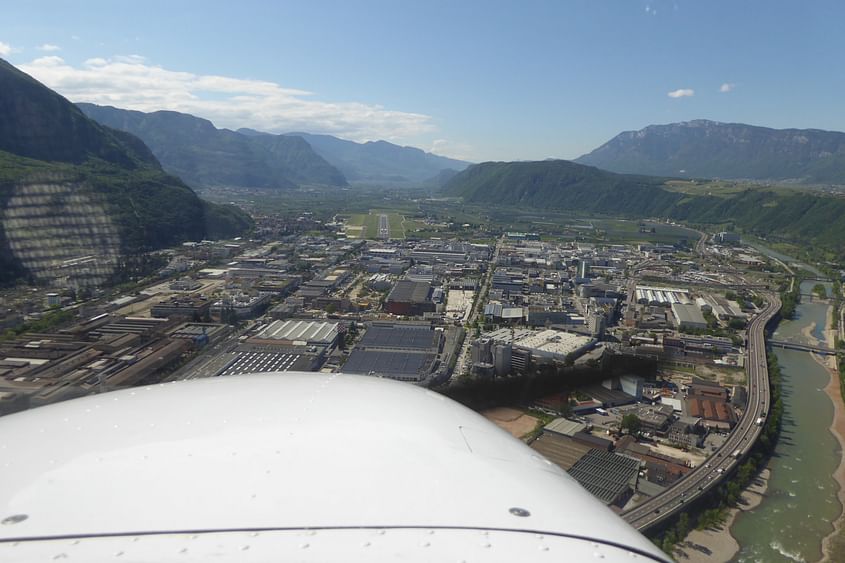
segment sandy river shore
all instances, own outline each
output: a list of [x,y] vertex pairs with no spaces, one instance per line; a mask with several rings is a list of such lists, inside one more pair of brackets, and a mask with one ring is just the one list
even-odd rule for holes
[[769,470],[764,468],[741,495],[738,508],[729,509],[727,518],[723,524],[716,528],[701,530],[694,530],[687,536],[683,542],[678,544],[672,555],[677,562],[704,563],[728,562],[735,556],[739,549],[739,545],[730,533],[730,529],[739,512],[750,510],[758,506],[762,501],[768,486]]

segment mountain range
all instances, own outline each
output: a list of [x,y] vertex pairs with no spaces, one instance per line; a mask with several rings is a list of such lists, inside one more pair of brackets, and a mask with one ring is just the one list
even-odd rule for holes
[[224,129],[218,129],[209,121],[192,115],[170,111],[159,111],[147,113],[84,103],[76,104],[87,116],[101,124],[136,135],[148,145],[167,171],[180,177],[190,185],[197,187],[231,186],[236,187],[289,189],[302,185],[346,186],[347,182],[343,174],[316,153],[303,138],[295,136],[263,135],[247,135]]
[[723,178],[834,184],[845,184],[845,133],[812,129],[774,129],[737,123],[721,123],[705,119],[664,125],[652,125],[638,131],[625,131],[591,152],[576,159],[577,163],[594,166],[613,172],[692,178]]
[[317,135],[306,133],[289,133],[303,138],[325,159],[342,171],[350,182],[374,184],[385,184],[430,183],[445,171],[459,171],[465,169],[470,163],[429,153],[414,147],[396,145],[382,140],[359,143],[341,139],[328,135]]
[[414,185],[426,183],[447,169],[462,170],[468,163],[428,153],[416,148],[399,146],[385,141],[358,143],[331,136],[302,133],[272,134],[245,128],[234,131],[216,128],[210,121],[188,114],[170,111],[147,113],[85,103],[77,106],[89,117],[101,124],[136,135],[147,144],[166,170],[196,187],[236,187],[285,189],[312,185],[343,187],[349,183]]
[[[140,139],[128,133],[103,126],[88,118],[72,103],[0,58],[0,284],[22,277],[54,276],[73,271],[79,260],[88,260],[91,255],[108,255],[109,267],[116,267],[120,257],[192,240],[231,236],[242,233],[251,226],[251,219],[237,208],[212,204],[201,200],[182,180],[165,172],[153,154]],[[101,281],[109,275],[104,269]]]

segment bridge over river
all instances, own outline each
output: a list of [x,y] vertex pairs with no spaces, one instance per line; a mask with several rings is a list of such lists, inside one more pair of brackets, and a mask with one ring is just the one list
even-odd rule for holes
[[769,342],[772,346],[801,351],[812,352],[824,355],[836,355],[836,350],[831,349],[826,347],[809,345],[786,341],[773,340],[769,340]]

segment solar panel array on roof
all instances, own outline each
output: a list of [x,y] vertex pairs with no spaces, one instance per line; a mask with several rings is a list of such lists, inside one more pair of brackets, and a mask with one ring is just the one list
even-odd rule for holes
[[434,339],[436,335],[435,331],[415,328],[388,327],[374,326],[369,328],[358,344],[357,348],[376,348],[406,350],[410,349],[420,351],[435,347]]
[[593,495],[607,504],[612,504],[629,488],[629,484],[635,479],[638,473],[640,464],[638,460],[601,450],[592,449],[571,467],[568,473]]
[[426,354],[403,352],[391,352],[354,350],[343,367],[343,373],[360,374],[370,374],[394,376],[404,379],[410,378],[420,380],[424,377],[423,369],[430,357]]
[[291,371],[308,371],[310,367],[310,360],[300,354],[278,353],[248,352],[240,352],[237,357],[220,375],[224,376],[254,373],[280,372]]
[[394,287],[388,296],[387,301],[418,303],[427,302],[432,289],[430,284],[426,282],[418,282],[407,280],[399,280]]

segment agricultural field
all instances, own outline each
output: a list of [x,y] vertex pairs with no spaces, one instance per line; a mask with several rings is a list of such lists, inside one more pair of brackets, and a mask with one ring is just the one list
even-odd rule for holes
[[739,193],[749,190],[761,190],[763,189],[781,194],[795,193],[796,189],[790,186],[762,184],[760,183],[742,182],[727,180],[669,180],[664,185],[665,190],[694,195],[707,195],[722,198],[728,198],[734,196]]

